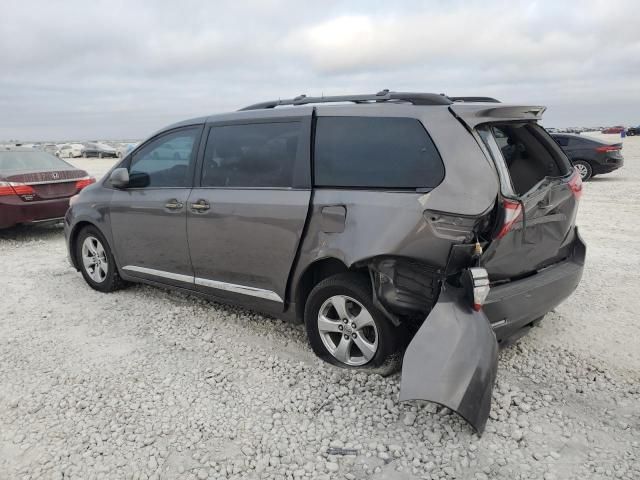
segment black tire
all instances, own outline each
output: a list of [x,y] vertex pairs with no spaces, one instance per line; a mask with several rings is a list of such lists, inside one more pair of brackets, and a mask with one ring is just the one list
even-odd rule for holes
[[591,165],[587,161],[581,160],[576,160],[572,162],[576,168],[581,176],[582,181],[586,181],[590,179],[593,175],[593,170]]
[[[317,284],[310,293],[306,301],[304,317],[307,334],[311,347],[317,356],[331,364],[345,368],[364,368],[368,369],[379,367],[392,359],[399,350],[399,333],[380,310],[375,307],[372,300],[372,294],[370,280],[366,275],[354,273],[341,273],[326,279]],[[343,334],[347,331],[320,334],[319,325],[319,319],[320,309],[333,298],[347,296],[347,309],[357,313],[364,307],[371,317],[375,326],[351,330],[351,324],[341,325],[343,329],[349,328],[350,335],[363,336],[357,340],[365,339],[370,342],[372,338],[377,338],[377,347],[373,356],[365,362],[365,355],[360,355],[364,363],[358,364],[351,364],[338,360],[327,347],[324,342],[342,342]],[[350,352],[363,352],[356,344],[356,340],[349,340],[352,345]],[[338,319],[337,311],[335,308],[333,312]],[[351,318],[358,318],[357,314]]]
[[[85,280],[90,287],[96,290],[106,293],[114,291],[124,287],[126,284],[119,275],[117,267],[110,247],[103,235],[98,229],[92,226],[87,226],[81,230],[77,237],[75,244],[75,254],[77,264]],[[83,246],[86,240],[91,238],[96,239],[100,244],[104,252],[103,258],[106,260],[106,274],[103,279],[96,280],[96,274],[92,279],[92,273],[85,265],[83,258]]]

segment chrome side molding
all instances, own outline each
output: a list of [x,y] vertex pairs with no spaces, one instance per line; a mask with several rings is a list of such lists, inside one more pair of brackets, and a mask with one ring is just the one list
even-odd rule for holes
[[234,284],[202,278],[143,267],[129,265],[122,267],[122,270],[165,278],[193,285],[197,285],[240,294],[252,296],[278,302],[283,303],[282,298],[275,292],[268,290],[253,287]]
[[281,297],[276,293],[272,291],[246,286],[206,279],[195,277],[195,285],[205,286],[211,288],[223,290],[227,291],[261,298],[282,303],[283,301]]
[[170,272],[143,267],[128,265],[121,268],[126,271],[139,273],[161,277],[182,282],[194,285],[194,277],[188,275],[178,274]]

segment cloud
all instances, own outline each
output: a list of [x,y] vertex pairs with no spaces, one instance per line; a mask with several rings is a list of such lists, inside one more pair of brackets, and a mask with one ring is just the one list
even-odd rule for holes
[[316,4],[279,0],[244,2],[211,2],[203,0],[127,2],[123,0],[98,1],[34,2],[5,1],[0,30],[0,138],[57,138],[141,137],[174,120],[232,109],[267,99],[307,94],[335,94],[376,91],[382,88],[496,96],[507,101],[549,104],[548,120],[578,124],[638,123],[632,112],[640,108],[640,35],[633,14],[637,7],[631,1],[612,3],[596,0],[581,2],[579,9],[559,2],[490,1],[406,2],[327,1]]

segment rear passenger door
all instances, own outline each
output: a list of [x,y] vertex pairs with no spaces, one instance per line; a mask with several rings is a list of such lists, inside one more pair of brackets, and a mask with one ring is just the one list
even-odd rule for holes
[[303,230],[311,197],[310,150],[311,113],[301,116],[218,123],[208,126],[199,168],[200,172],[199,181],[189,197],[187,208],[187,230],[196,288],[205,293],[249,305],[268,307],[277,311],[282,308],[287,282]]

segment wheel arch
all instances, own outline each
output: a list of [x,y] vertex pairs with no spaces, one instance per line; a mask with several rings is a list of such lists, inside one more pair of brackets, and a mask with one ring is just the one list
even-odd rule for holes
[[321,281],[334,275],[341,273],[362,271],[364,274],[368,270],[361,268],[350,268],[340,259],[333,257],[325,257],[316,260],[308,265],[301,275],[297,283],[294,295],[295,307],[295,316],[298,321],[303,321],[306,301],[312,289]]
[[76,254],[77,240],[80,232],[85,228],[89,226],[96,228],[105,238],[108,238],[100,228],[94,223],[90,221],[86,220],[81,220],[76,223],[72,228],[69,234],[69,256],[75,269],[78,271],[81,269],[77,262]]

